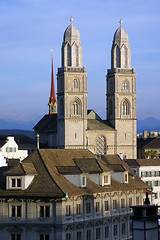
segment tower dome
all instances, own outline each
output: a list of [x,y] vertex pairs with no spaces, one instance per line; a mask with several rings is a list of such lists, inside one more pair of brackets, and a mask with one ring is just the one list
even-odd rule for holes
[[127,32],[125,30],[122,26],[122,23],[120,26],[116,31],[114,35],[113,41],[129,41]]
[[127,32],[125,30],[122,26],[122,21],[120,18],[120,26],[116,31],[113,38],[113,41],[111,53],[111,68],[131,68],[131,53],[129,41]]
[[78,30],[73,24],[73,19],[72,16],[70,20],[71,22],[71,23],[66,29],[64,33],[62,47],[62,67],[82,67],[82,49],[80,39],[80,35]]
[[63,41],[66,42],[70,42],[70,43],[74,41],[79,42],[80,42],[80,35],[78,30],[73,24],[71,20],[71,23],[66,29],[64,33]]

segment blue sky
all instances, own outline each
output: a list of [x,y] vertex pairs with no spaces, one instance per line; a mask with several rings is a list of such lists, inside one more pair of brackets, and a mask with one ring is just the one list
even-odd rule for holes
[[110,52],[114,33],[119,26],[119,19],[122,18],[124,27],[128,34],[131,48],[131,65],[136,69],[137,77],[137,115],[138,119],[143,119],[151,116],[160,119],[159,103],[160,99],[160,46],[159,42],[160,34],[160,0],[151,1],[147,0],[83,0],[79,1],[75,0],[71,0],[67,1],[61,0],[0,0],[0,96],[0,118],[28,121],[38,119],[48,112],[48,101],[50,90],[50,73],[51,69],[50,58],[50,49],[54,49],[54,75],[56,79],[57,68],[61,66],[61,48],[64,31],[70,23],[69,19],[72,15],[74,19],[74,24],[78,29],[80,33],[83,52],[83,65],[86,66],[88,75],[88,108],[93,108],[103,118],[105,118],[105,95],[106,83],[105,76],[108,68],[110,68]]

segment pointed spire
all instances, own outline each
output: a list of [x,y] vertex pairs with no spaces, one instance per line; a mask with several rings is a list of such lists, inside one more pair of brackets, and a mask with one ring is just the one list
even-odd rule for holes
[[[50,95],[49,102],[48,106],[49,104],[49,114],[53,114],[57,113],[57,104],[55,94],[54,80],[53,65],[53,54],[51,54],[51,63],[52,67],[51,78],[51,90]],[[50,51],[53,52],[53,50]]]

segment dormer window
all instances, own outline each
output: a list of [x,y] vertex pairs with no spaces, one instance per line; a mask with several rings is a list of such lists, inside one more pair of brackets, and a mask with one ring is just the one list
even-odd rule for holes
[[109,175],[105,175],[104,178],[104,185],[108,184],[108,179],[109,181],[108,176]]
[[22,179],[20,178],[12,178],[11,181],[11,188],[21,188],[22,186]]
[[124,175],[124,183],[128,183],[128,172],[125,172]]
[[100,184],[103,186],[111,184],[110,183],[110,173],[104,173],[100,175]]
[[82,187],[86,187],[86,176],[82,176],[81,179],[81,185]]

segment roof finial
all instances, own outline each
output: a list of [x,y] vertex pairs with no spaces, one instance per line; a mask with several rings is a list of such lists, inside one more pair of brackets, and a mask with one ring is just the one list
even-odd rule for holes
[[119,22],[120,24],[120,26],[122,26],[123,21],[122,21],[121,17]]
[[74,18],[73,20],[72,15],[70,19],[72,25]]

